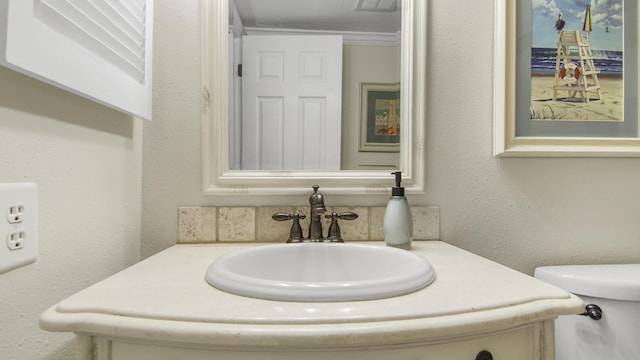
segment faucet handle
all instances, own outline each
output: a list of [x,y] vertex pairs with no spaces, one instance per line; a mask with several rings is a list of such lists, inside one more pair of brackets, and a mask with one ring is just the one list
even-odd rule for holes
[[279,212],[272,215],[272,219],[276,221],[285,221],[293,219],[293,223],[290,232],[289,238],[286,243],[298,242],[302,242],[304,240],[301,227],[299,221],[300,219],[304,219],[307,217],[303,214],[296,213],[292,214],[281,212]]
[[339,214],[338,213],[338,218],[342,220],[354,220],[358,218],[359,216],[357,213],[353,212],[344,212]]
[[354,212],[344,212],[339,214],[335,212],[325,215],[325,218],[333,220],[332,221],[329,228],[328,233],[327,239],[334,242],[344,242],[341,236],[341,231],[337,219],[350,220],[355,220],[360,216]]
[[293,216],[296,214],[292,214],[281,212],[277,212],[279,213],[275,213],[272,215],[272,219],[276,221],[285,221],[293,219]]
[[333,219],[350,220],[354,220],[358,218],[359,216],[357,213],[353,212],[347,212],[339,213],[333,212],[333,213],[325,215],[325,218],[335,220]]

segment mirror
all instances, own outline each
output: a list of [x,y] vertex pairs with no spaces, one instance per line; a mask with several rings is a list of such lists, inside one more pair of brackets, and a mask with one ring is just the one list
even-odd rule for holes
[[[265,169],[260,167],[247,170],[238,170],[233,158],[239,136],[234,127],[233,117],[245,110],[246,104],[235,109],[230,86],[234,79],[233,53],[229,46],[233,41],[229,34],[230,26],[236,25],[229,21],[230,3],[226,0],[219,1],[203,0],[203,101],[203,169],[205,194],[257,194],[272,195],[308,193],[311,183],[317,183],[326,191],[347,194],[387,194],[392,183],[389,169],[398,168],[403,171],[403,183],[408,193],[423,193],[423,132],[425,92],[426,50],[426,5],[424,1],[401,0],[401,25],[399,85],[395,85],[402,97],[399,107],[399,126],[401,130],[395,143],[382,141],[372,144],[378,147],[372,158],[380,158],[382,154],[400,154],[396,164],[390,164],[385,160],[360,170],[346,169],[342,166],[322,170],[316,167],[282,167],[286,170]],[[367,102],[362,94],[371,94],[377,104],[384,104],[386,110],[397,107],[397,103],[390,105],[390,98],[380,97],[378,93],[394,94],[393,83],[376,88],[379,83],[367,83],[361,79],[357,85],[358,98],[356,107],[359,115],[343,115],[350,122],[354,122],[359,129],[368,122],[360,119],[369,110],[362,104]],[[341,144],[358,144],[358,151],[363,153],[363,141],[342,138]],[[340,0],[353,6],[361,1]],[[386,124],[391,123],[387,117],[382,122]],[[383,148],[387,144],[396,149]],[[375,105],[371,113],[379,110]]]
[[401,13],[396,0],[381,2],[378,8],[369,2],[346,0],[229,0],[229,18],[232,37],[229,42],[230,64],[229,118],[230,168],[234,170],[334,170],[395,169],[399,168],[399,106]]

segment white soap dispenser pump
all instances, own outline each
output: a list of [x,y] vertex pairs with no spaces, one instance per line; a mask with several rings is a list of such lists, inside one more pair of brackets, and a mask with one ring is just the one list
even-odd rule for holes
[[390,174],[395,175],[395,180],[396,186],[392,188],[392,195],[388,202],[385,212],[383,223],[384,234],[384,238],[386,245],[405,249],[410,249],[413,232],[412,216],[408,202],[406,198],[404,189],[401,185],[401,181],[402,171],[397,171]]

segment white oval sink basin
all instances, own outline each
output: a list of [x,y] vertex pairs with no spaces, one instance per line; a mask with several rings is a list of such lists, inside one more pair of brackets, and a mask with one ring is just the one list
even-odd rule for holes
[[435,279],[435,271],[427,260],[409,251],[382,246],[346,243],[298,243],[266,245],[243,249],[223,255],[212,263],[206,273],[206,279],[209,284],[221,290],[238,295],[263,299],[300,302],[331,302],[381,299],[405,294],[424,288]]

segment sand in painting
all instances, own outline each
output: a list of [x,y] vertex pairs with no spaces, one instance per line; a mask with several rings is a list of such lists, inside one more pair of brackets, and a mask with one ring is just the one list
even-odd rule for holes
[[611,74],[599,74],[598,78],[601,89],[602,98],[598,99],[597,92],[590,92],[590,103],[585,103],[577,94],[575,98],[568,98],[569,91],[558,91],[558,100],[553,101],[554,74],[532,73],[531,84],[531,108],[532,118],[539,119],[582,120],[594,120],[623,121],[623,115],[623,79],[621,75]]

